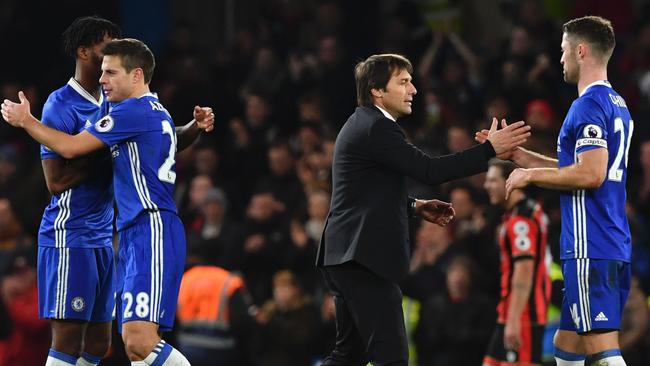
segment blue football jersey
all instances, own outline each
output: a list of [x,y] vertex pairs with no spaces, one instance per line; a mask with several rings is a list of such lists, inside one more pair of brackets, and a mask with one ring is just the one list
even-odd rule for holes
[[120,231],[132,225],[144,213],[162,210],[178,213],[173,197],[176,174],[174,171],[176,147],[176,135],[173,121],[166,109],[160,104],[156,95],[149,93],[139,98],[130,98],[114,105],[108,114],[86,129],[110,147],[113,159],[113,176],[115,196],[118,210],[117,227]]
[[[99,175],[89,177],[79,185],[51,198],[51,203],[45,208],[39,231],[39,245],[49,247],[70,247],[93,248],[111,246],[113,214],[113,193],[111,179]],[[44,106],[42,116],[42,123],[50,127],[72,135],[80,132],[107,113],[108,107],[102,95],[98,101],[91,95],[72,77],[66,85],[51,93]],[[41,159],[63,159],[58,154],[41,145]],[[111,164],[107,155],[106,164]]]
[[558,140],[558,155],[559,167],[563,167],[576,163],[580,153],[597,148],[605,148],[608,152],[607,177],[598,189],[567,191],[561,193],[562,228],[561,235],[561,259],[584,258],[617,260],[629,262],[631,258],[631,239],[625,210],[627,166],[629,148],[634,125],[624,99],[612,89],[608,81],[598,81],[585,88],[582,94],[573,103],[563,123]]

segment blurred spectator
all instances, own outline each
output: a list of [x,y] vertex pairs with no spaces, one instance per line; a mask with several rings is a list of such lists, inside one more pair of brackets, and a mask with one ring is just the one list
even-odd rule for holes
[[321,147],[302,157],[297,163],[296,169],[298,177],[302,184],[306,193],[322,190],[323,191],[331,191],[331,175],[334,141],[330,140],[325,140],[321,145]]
[[50,343],[49,328],[49,322],[38,318],[38,292],[36,280],[35,250],[16,252],[10,256],[9,264],[0,276],[0,299],[4,304],[9,320],[10,331],[8,337],[0,342],[0,365],[40,366],[45,364]]
[[309,238],[315,241],[319,241],[323,232],[325,223],[330,206],[330,196],[326,192],[320,191],[316,191],[309,194],[308,199],[308,219],[305,225],[307,234]]
[[195,226],[194,221],[200,219],[202,206],[207,193],[211,189],[215,187],[211,177],[207,175],[197,175],[191,180],[186,203],[180,208],[180,216],[188,231],[189,231]]
[[283,214],[285,208],[283,204],[275,199],[270,192],[263,192],[253,195],[249,204],[243,226],[243,241],[235,251],[235,268],[242,271],[246,280],[246,284],[256,305],[261,304],[272,296],[271,279],[274,273],[282,267],[290,240],[289,225]]
[[268,163],[270,170],[270,175],[263,178],[258,182],[257,191],[267,191],[272,193],[275,199],[282,203],[284,207],[284,211],[291,216],[295,213],[300,211],[304,212],[305,196],[302,185],[296,174],[295,167],[295,161],[288,144],[284,142],[280,142],[272,145],[268,150]]
[[475,188],[466,182],[462,182],[454,185],[451,189],[449,194],[451,203],[456,213],[454,219],[450,224],[452,237],[454,241],[464,240],[478,233],[483,227],[485,223],[479,219],[480,213],[476,199],[477,193]]
[[470,130],[469,126],[461,124],[452,124],[447,131],[447,148],[450,153],[457,153],[464,150],[469,148],[475,144],[473,137],[473,131]]
[[555,114],[549,102],[542,99],[534,99],[527,104],[525,120],[532,128],[533,134],[528,140],[526,144],[527,148],[537,151],[547,156],[556,156],[556,149],[557,131],[558,127],[555,123]]
[[423,302],[433,295],[444,292],[445,286],[445,273],[449,260],[453,257],[449,229],[423,220],[418,227],[415,238],[415,248],[411,256],[409,273],[400,285],[404,295]]
[[633,183],[628,185],[630,187],[638,187],[634,190],[632,190],[631,199],[632,204],[634,205],[645,220],[644,226],[648,227],[650,224],[650,139],[640,143],[640,170],[638,176],[634,178]]
[[177,332],[179,348],[194,366],[229,365],[240,365],[244,366],[252,364],[252,357],[254,353],[250,350],[254,323],[253,319],[249,314],[250,302],[242,279],[238,276],[221,268],[213,266],[197,266],[188,270],[183,276],[179,293],[177,318],[179,325]]
[[[49,197],[49,193],[46,188],[40,164],[33,164],[33,161],[22,159],[21,155],[28,151],[32,153],[31,149],[27,150],[25,146],[21,147],[14,144],[2,144],[2,140],[0,140],[0,197],[11,197],[13,202],[26,203],[30,204],[14,205],[12,210],[19,218],[26,230],[30,231],[38,228],[43,210],[47,203]],[[6,121],[1,123],[7,125]]]
[[315,151],[319,149],[321,142],[322,129],[319,125],[312,123],[304,123],[299,126],[294,144],[296,145],[296,149],[301,155],[306,155]]
[[638,366],[647,365],[650,355],[648,351],[648,338],[650,326],[650,321],[648,305],[645,295],[641,289],[637,278],[633,276],[629,295],[622,316],[619,342],[621,351],[628,366]]
[[322,278],[313,263],[317,253],[317,247],[323,231],[326,218],[329,211],[330,198],[328,193],[320,191],[316,191],[309,194],[308,199],[308,216],[307,220],[304,224],[297,219],[292,220],[290,226],[290,234],[292,246],[285,252],[286,267],[292,270],[301,281],[303,290],[311,294],[316,294],[322,287]]
[[11,265],[11,254],[17,251],[23,251],[32,248],[34,243],[32,238],[28,236],[24,233],[22,224],[18,221],[9,198],[0,198],[0,271],[1,271]]
[[438,96],[440,107],[440,113],[443,123],[449,124],[459,120],[472,120],[477,113],[478,98],[479,68],[478,59],[472,50],[457,33],[450,30],[449,25],[445,23],[440,30],[436,31],[432,34],[431,43],[423,55],[417,67],[417,73],[425,89],[433,92]]
[[558,32],[558,28],[549,18],[543,7],[543,2],[540,0],[523,0],[518,2],[517,17],[517,21],[527,30],[531,37],[536,48],[549,50],[556,46],[556,41],[561,37],[557,37]]
[[352,69],[346,62],[344,52],[341,46],[340,40],[334,36],[327,36],[319,40],[318,48],[317,84],[319,93],[323,96],[323,102],[326,120],[331,122],[334,130],[337,130],[346,120],[348,111],[354,109],[355,102],[354,85],[349,76]]
[[247,79],[242,88],[242,95],[245,97],[253,93],[259,93],[264,95],[273,96],[282,95],[287,81],[287,73],[279,59],[275,50],[269,46],[263,46],[258,48],[254,67]]
[[228,202],[223,191],[217,188],[212,188],[205,195],[201,208],[201,215],[195,219],[187,233],[187,264],[192,265],[201,263],[215,265],[228,269],[233,269],[236,250],[242,239],[241,227],[228,217]]
[[479,292],[473,290],[473,270],[474,264],[467,257],[456,257],[450,263],[446,272],[446,279],[447,291],[433,296],[423,305],[419,329],[416,336],[418,344],[419,364],[423,366],[452,365],[480,365],[495,319],[494,303]]
[[312,302],[311,298],[303,294],[298,281],[290,271],[280,271],[273,276],[273,299],[266,302],[255,316],[260,328],[258,344],[259,348],[261,366],[310,366],[318,354],[318,347],[321,340],[320,335],[321,316],[318,307]]
[[647,78],[650,67],[650,22],[645,21],[636,28],[635,37],[629,47],[627,47],[618,64],[618,71],[622,79],[622,90],[625,97],[625,101],[629,108],[634,109],[640,102],[647,105],[647,100],[640,100],[640,98],[648,95],[647,82],[644,82]]

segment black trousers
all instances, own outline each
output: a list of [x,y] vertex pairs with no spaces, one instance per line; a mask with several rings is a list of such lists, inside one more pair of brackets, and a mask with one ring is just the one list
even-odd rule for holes
[[321,365],[325,366],[343,365],[348,366],[364,366],[370,361],[376,366],[406,366],[408,362],[408,346],[402,308],[402,294],[398,285],[377,275],[358,263],[350,262],[340,265],[323,267],[322,272],[326,283],[334,296],[336,312],[336,327],[337,331],[335,348]]

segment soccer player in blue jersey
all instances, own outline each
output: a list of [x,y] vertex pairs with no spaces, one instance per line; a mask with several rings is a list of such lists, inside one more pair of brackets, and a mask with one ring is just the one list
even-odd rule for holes
[[[112,316],[115,302],[113,248],[112,250],[113,199],[108,148],[84,158],[69,160],[42,146],[40,155],[48,189],[52,194],[52,198],[43,215],[39,231],[38,283],[39,287],[39,316],[51,320],[52,344],[45,366],[97,365],[110,346]],[[70,134],[80,133],[92,122],[106,115],[108,111],[99,83],[101,73],[102,49],[111,40],[120,36],[119,28],[108,20],[96,17],[83,17],[75,20],[63,34],[64,47],[67,54],[76,59],[75,74],[66,85],[51,93],[44,106],[42,117],[43,124]]]
[[[143,42],[131,39],[109,41],[105,48],[100,81],[108,101],[114,103],[110,113],[76,135],[66,134],[43,125],[30,114],[28,100],[19,92],[20,104],[5,100],[2,105],[2,116],[14,126],[23,127],[34,138],[64,158],[72,159],[110,146],[113,162],[113,181],[118,210],[117,226],[119,237],[119,252],[117,298],[117,313],[127,353],[133,365],[190,365],[184,356],[161,339],[158,332],[170,330],[174,320],[178,291],[183,271],[185,254],[185,235],[172,197],[176,175],[174,169],[177,140],[171,117],[155,96],[148,91],[155,63],[153,55]],[[205,130],[212,130],[211,122]],[[179,141],[179,146],[188,143]]]
[[568,21],[563,27],[561,62],[565,81],[577,84],[579,98],[574,101],[562,125],[557,143],[558,159],[553,159],[519,148],[515,150],[510,158],[521,168],[514,171],[507,180],[507,194],[518,188],[533,184],[542,187],[561,190],[562,231],[560,249],[565,285],[560,327],[554,339],[556,364],[561,366],[590,364],[615,366],[626,365],[620,353],[618,340],[621,316],[630,288],[631,237],[625,212],[626,194],[625,187],[629,146],[634,126],[624,99],[614,91],[607,79],[607,64],[615,45],[614,31],[609,21],[600,17],[588,16]]

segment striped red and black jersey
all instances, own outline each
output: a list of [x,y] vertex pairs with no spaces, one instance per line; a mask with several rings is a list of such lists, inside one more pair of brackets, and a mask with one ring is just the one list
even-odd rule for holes
[[505,323],[509,305],[513,272],[516,261],[524,259],[530,259],[534,260],[533,285],[528,302],[522,314],[522,324],[546,324],[547,306],[550,300],[551,287],[547,261],[549,255],[547,251],[547,228],[548,218],[538,203],[531,199],[525,198],[516,204],[513,209],[505,214],[499,231],[499,243],[501,263],[501,288],[500,301],[497,308],[499,323]]

